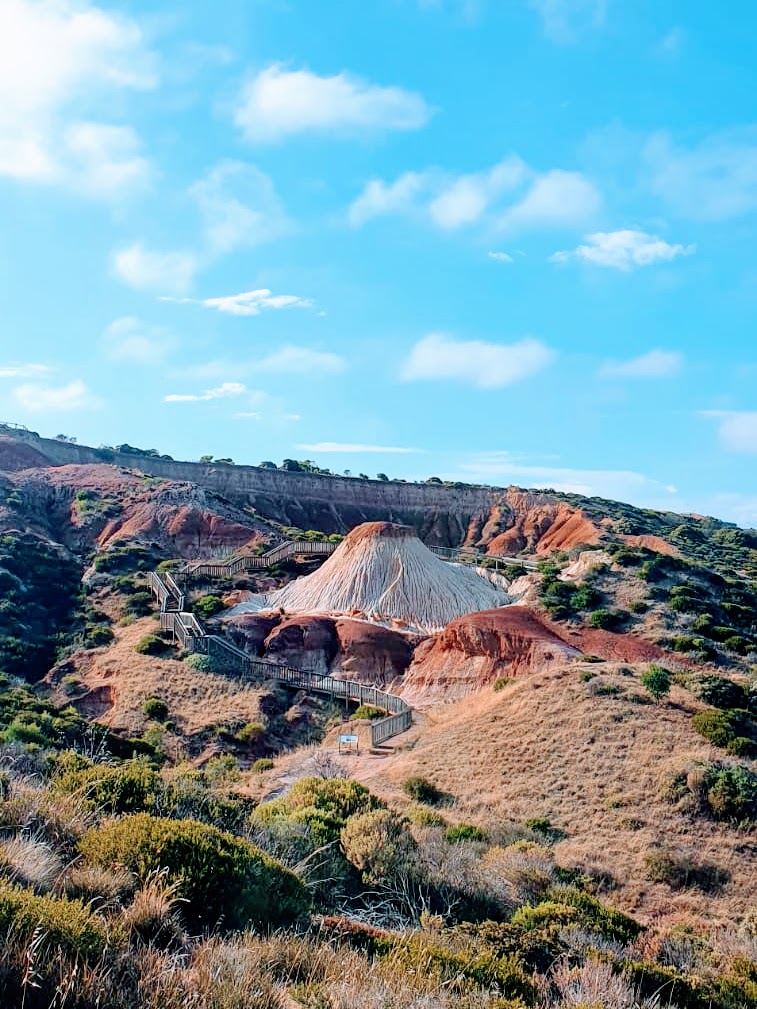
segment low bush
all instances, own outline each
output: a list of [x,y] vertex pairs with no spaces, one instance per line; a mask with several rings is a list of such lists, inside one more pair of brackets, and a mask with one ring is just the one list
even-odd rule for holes
[[618,615],[606,609],[597,609],[590,613],[588,620],[589,625],[593,628],[602,629],[613,629],[618,625],[619,621]]
[[226,608],[222,599],[216,595],[208,594],[201,597],[193,603],[194,612],[202,619],[210,619]]
[[135,650],[140,654],[153,655],[158,655],[165,649],[166,645],[164,641],[158,636],[152,634],[148,634],[143,636],[135,646]]
[[107,646],[114,640],[114,634],[110,627],[99,624],[94,624],[85,626],[84,639],[84,644],[85,648],[91,648]]
[[696,861],[687,856],[664,847],[657,847],[647,852],[644,858],[646,876],[650,881],[665,883],[673,889],[681,889],[694,886],[706,892],[716,892],[731,878],[728,872],[710,863]]
[[487,834],[475,825],[464,823],[449,826],[445,832],[445,840],[451,844],[456,844],[469,841],[476,842],[486,842],[488,838]]
[[61,897],[35,895],[32,891],[0,880],[0,934],[6,937],[12,933],[15,941],[30,942],[35,933],[42,933],[48,948],[58,948],[66,954],[87,961],[100,958],[108,942],[108,935],[105,922],[80,900]]
[[426,778],[421,776],[411,776],[404,780],[402,784],[403,790],[411,799],[431,805],[435,805],[442,801],[443,793],[433,783]]
[[127,614],[137,617],[148,615],[152,611],[153,605],[153,598],[150,592],[138,590],[128,595],[124,603],[124,609]]
[[265,726],[260,722],[248,722],[234,734],[234,740],[241,745],[246,746],[253,746],[259,743],[265,737]]
[[741,685],[721,676],[713,675],[704,675],[695,683],[694,690],[697,696],[705,703],[719,709],[744,709],[748,707],[749,700],[747,692]]
[[164,721],[168,714],[168,706],[162,699],[155,697],[148,697],[143,704],[143,711],[146,717],[160,721]]
[[108,814],[119,814],[152,811],[163,791],[161,779],[157,772],[143,760],[130,760],[114,766],[102,764],[92,765],[80,758],[67,770],[65,764],[61,773],[53,779],[52,786],[56,793],[79,796],[90,808]]
[[514,680],[510,677],[505,676],[501,676],[496,678],[493,684],[493,690],[499,692],[506,688]]
[[255,760],[252,764],[250,769],[256,773],[261,773],[270,770],[274,767],[274,762],[271,758],[263,757]]
[[567,833],[560,828],[553,826],[547,818],[538,817],[525,820],[525,826],[551,843],[555,843],[567,837]]
[[740,710],[725,710],[710,708],[696,713],[692,719],[692,727],[713,745],[726,749],[736,755],[750,756],[757,752],[757,746],[755,725],[748,711]]
[[370,704],[361,704],[355,711],[351,717],[356,720],[374,720],[387,716],[385,710]]
[[216,926],[220,923],[227,929],[243,928],[251,922],[259,927],[274,927],[295,921],[307,911],[309,902],[305,889],[295,875],[247,841],[197,821],[160,819],[140,812],[105,824],[88,832],[78,845],[87,862],[103,866],[123,865],[132,870],[144,881],[150,873],[165,869],[167,883],[177,883],[176,894],[187,902],[182,909],[182,917],[193,927]]

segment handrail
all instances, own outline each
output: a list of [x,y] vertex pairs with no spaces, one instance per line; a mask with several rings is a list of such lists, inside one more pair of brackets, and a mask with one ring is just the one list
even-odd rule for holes
[[371,723],[371,745],[376,748],[393,736],[405,731],[412,725],[412,708],[400,697],[372,686],[288,666],[251,656],[219,635],[207,634],[201,623],[193,613],[175,608],[176,597],[171,588],[177,586],[170,576],[162,577],[155,572],[149,572],[148,583],[161,605],[161,630],[171,632],[173,639],[191,652],[202,652],[225,663],[244,675],[274,680],[285,685],[384,708],[390,714]]
[[[300,540],[298,541],[285,541],[261,555],[246,554],[226,561],[202,561],[186,563],[178,569],[181,574],[189,576],[196,575],[210,577],[227,577],[244,570],[265,569],[289,557],[307,554],[330,556],[337,548],[338,544],[322,541]],[[495,570],[509,566],[523,566],[530,570],[537,569],[535,561],[487,554],[473,547],[451,548],[431,546],[428,548],[437,556],[444,560],[454,562],[479,562],[486,561],[494,566]]]

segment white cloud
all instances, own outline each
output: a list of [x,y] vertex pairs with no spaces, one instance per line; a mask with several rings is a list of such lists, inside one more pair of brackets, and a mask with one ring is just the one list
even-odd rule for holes
[[498,222],[500,228],[507,231],[549,227],[559,227],[579,225],[592,218],[602,203],[601,195],[592,182],[579,173],[555,169],[540,175],[535,179],[522,199],[504,211]]
[[658,350],[654,350],[625,361],[609,361],[602,365],[598,372],[598,376],[604,378],[665,378],[674,376],[680,371],[683,364],[683,355],[677,352]]
[[152,326],[133,316],[127,316],[116,319],[107,326],[103,335],[104,348],[111,360],[144,364],[153,364],[164,359],[174,342],[164,328],[156,326]]
[[[538,174],[516,155],[510,155],[490,168],[478,172],[457,175],[436,169],[404,173],[392,182],[372,178],[349,207],[348,220],[354,226],[359,226],[376,217],[391,214],[417,215],[425,218],[435,227],[448,231],[479,222],[489,213],[501,229],[508,231],[548,227],[560,227],[584,224],[591,219],[601,204],[601,195],[592,182],[579,173],[554,169]],[[508,205],[505,196],[521,190],[520,196]]]
[[401,371],[402,381],[451,379],[470,383],[480,388],[490,389],[504,386],[531,376],[547,367],[555,359],[555,352],[537,339],[527,338],[513,344],[498,344],[479,341],[459,341],[442,333],[432,333],[417,341]]
[[359,443],[345,443],[324,441],[312,444],[300,444],[296,446],[298,450],[316,453],[328,453],[369,454],[376,453],[399,454],[419,454],[422,450],[414,448],[389,446],[374,445]]
[[568,44],[576,41],[579,36],[588,30],[600,28],[604,24],[606,9],[606,0],[529,0],[529,6],[540,15],[545,35],[552,41],[561,44]]
[[23,409],[36,412],[68,412],[101,408],[103,404],[101,399],[91,392],[82,380],[75,380],[62,387],[52,387],[40,384],[27,384],[17,387],[14,391],[15,402]]
[[346,360],[336,353],[316,351],[305,347],[295,346],[286,346],[266,357],[253,366],[254,371],[264,372],[313,375],[318,374],[335,374],[343,372],[347,366]]
[[368,182],[361,193],[349,207],[348,218],[351,225],[360,226],[375,217],[396,213],[404,214],[410,212],[429,181],[428,173],[408,172],[400,176],[392,183],[387,183],[380,179],[373,179]]
[[41,376],[50,372],[51,368],[47,365],[36,363],[16,363],[8,365],[0,366],[0,379],[7,378],[31,378]]
[[271,142],[302,132],[351,133],[366,131],[411,130],[420,128],[430,119],[432,112],[421,95],[398,87],[377,86],[343,72],[333,76],[320,76],[306,69],[290,71],[275,63],[248,80],[243,89],[233,120],[249,141]]
[[191,285],[198,267],[197,259],[190,251],[158,251],[145,248],[141,243],[137,242],[130,246],[119,250],[114,254],[113,263],[115,271],[120,278],[130,286],[138,290],[157,292],[166,290],[178,294],[184,293]]
[[213,309],[225,314],[230,314],[240,316],[258,316],[265,310],[277,310],[294,307],[301,308],[313,308],[313,301],[293,295],[273,295],[269,289],[261,289],[232,295],[205,299],[162,297],[160,301],[171,301],[179,303],[194,304]]
[[676,489],[635,471],[604,469],[582,469],[566,467],[529,465],[521,462],[509,452],[503,451],[478,453],[460,466],[461,473],[449,474],[452,479],[472,479],[489,483],[517,483],[523,486],[548,488],[590,496],[599,496],[614,500],[629,501],[651,505],[652,499],[662,507],[671,507],[669,499],[675,495]]
[[730,452],[745,454],[757,454],[757,411],[701,411],[701,415],[718,420],[718,435],[721,446],[726,450]]
[[250,247],[273,240],[289,233],[293,226],[286,214],[269,177],[255,166],[238,161],[228,160],[215,165],[206,176],[190,186],[189,194],[196,201],[203,219],[210,255],[216,255],[230,252],[241,247]]
[[510,191],[520,184],[528,174],[527,165],[519,158],[511,156],[487,171],[460,176],[448,185],[433,199],[428,208],[432,221],[441,229],[452,229],[475,222],[479,219],[495,199],[505,192]]
[[243,384],[236,382],[224,382],[220,386],[206,391],[200,394],[169,394],[164,397],[164,402],[201,402],[244,395],[248,391]]
[[487,254],[489,258],[502,263],[513,263],[514,261],[513,257],[507,253],[499,251],[489,251]]
[[249,390],[247,394],[247,409],[236,412],[232,415],[234,419],[242,420],[265,421],[267,424],[282,428],[286,428],[302,419],[300,415],[289,411],[281,399],[261,390]]
[[559,263],[580,260],[599,266],[628,271],[635,266],[645,266],[660,262],[670,261],[679,256],[692,254],[697,249],[695,245],[670,244],[657,237],[638,230],[625,229],[612,232],[599,232],[586,236],[586,243],[571,251],[559,251],[549,257],[549,261]]
[[726,220],[757,210],[757,126],[711,134],[696,146],[689,149],[675,146],[669,134],[659,131],[649,139],[644,150],[644,157],[652,191],[663,199],[671,211],[683,217],[701,220]]
[[156,83],[152,56],[135,21],[81,0],[3,0],[0,40],[0,173],[36,182],[60,183],[99,196],[109,196],[144,180],[147,164],[137,153],[138,141],[130,128],[78,120],[78,112],[91,98],[118,89],[148,89]]

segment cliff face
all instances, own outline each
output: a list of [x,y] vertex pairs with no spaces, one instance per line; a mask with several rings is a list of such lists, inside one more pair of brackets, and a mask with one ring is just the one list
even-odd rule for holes
[[190,482],[222,496],[235,504],[252,506],[263,516],[283,524],[342,533],[365,521],[387,521],[412,525],[426,543],[441,545],[460,545],[472,524],[482,524],[502,492],[493,488],[454,488],[437,485],[388,482],[264,469],[252,466],[180,462],[146,456],[118,453],[50,439],[38,438],[26,432],[17,432],[12,435],[0,435],[0,470],[16,471],[30,466],[109,463],[178,482]]

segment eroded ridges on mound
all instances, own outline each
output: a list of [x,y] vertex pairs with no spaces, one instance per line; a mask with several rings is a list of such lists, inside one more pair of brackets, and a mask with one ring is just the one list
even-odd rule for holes
[[411,627],[426,631],[439,630],[459,615],[506,604],[509,600],[507,594],[471,569],[442,561],[421,542],[410,527],[388,523],[367,523],[355,528],[319,570],[270,594],[266,601],[269,606],[282,608],[288,612],[360,615],[379,621],[400,621]]

